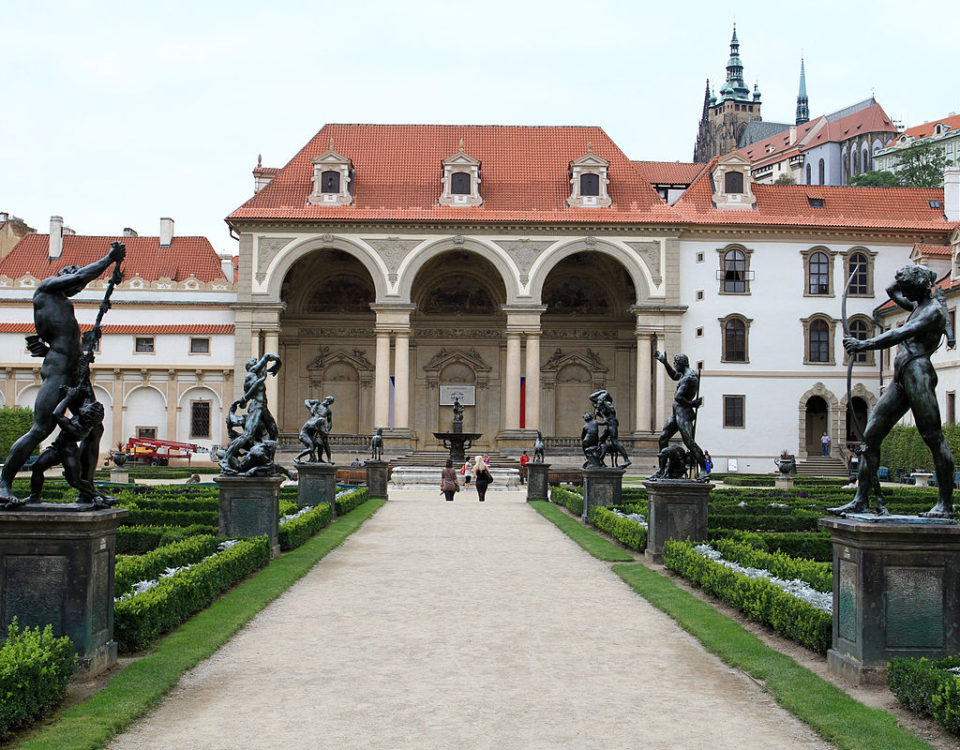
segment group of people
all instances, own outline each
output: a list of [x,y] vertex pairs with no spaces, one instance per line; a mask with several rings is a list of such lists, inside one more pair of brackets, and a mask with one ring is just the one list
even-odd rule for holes
[[[463,476],[463,489],[469,490],[472,479],[476,488],[479,502],[484,502],[487,489],[493,480],[488,455],[482,456],[478,455],[473,462],[467,460],[459,471],[459,476]],[[451,459],[447,459],[446,463],[441,475],[441,491],[445,496],[446,501],[453,501],[455,493],[459,492],[461,488],[459,477]]]

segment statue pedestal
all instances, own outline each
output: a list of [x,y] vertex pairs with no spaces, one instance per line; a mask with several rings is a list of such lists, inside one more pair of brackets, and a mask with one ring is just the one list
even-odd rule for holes
[[[588,518],[590,508],[596,506],[608,507],[619,504],[621,500],[622,478],[626,470],[618,467],[604,467],[600,468],[586,468],[582,470],[584,485],[584,498],[582,518],[585,523]],[[533,464],[527,464],[529,468]]]
[[528,462],[525,467],[527,472],[527,501],[536,500],[548,500],[548,471],[551,464],[545,463],[540,463]]
[[110,482],[114,484],[129,484],[129,471],[124,467],[118,467],[114,466],[110,471]]
[[[367,482],[370,499],[377,498],[388,499],[387,483],[389,462],[368,460],[365,463]],[[334,494],[336,489],[334,486]]]
[[784,477],[782,476],[777,476],[775,480],[775,488],[780,489],[794,489],[794,478],[791,476]]
[[660,564],[663,559],[663,548],[666,541],[671,539],[699,541],[707,541],[707,509],[709,494],[715,485],[683,479],[672,479],[643,482],[648,491],[648,520],[646,558]]
[[0,513],[0,624],[4,632],[14,616],[23,627],[52,625],[54,636],[69,636],[79,657],[80,668],[90,677],[107,669],[117,661],[117,644],[113,639],[114,572],[117,528],[121,519],[130,513],[125,509],[87,510],[65,510],[79,506],[39,503]]
[[833,547],[833,628],[832,647],[828,652],[828,665],[831,671],[860,684],[885,684],[887,662],[894,657],[918,657],[939,658],[960,653],[960,526],[951,521],[938,521],[911,516],[878,517],[871,514],[850,514],[845,518],[822,518],[819,524],[830,530]]
[[333,519],[337,517],[335,502],[337,485],[336,480],[336,465],[331,463],[302,463],[297,465],[298,477],[298,503],[299,507],[314,506],[323,503],[330,504]]
[[229,537],[250,537],[264,535],[268,537],[271,548],[271,557],[277,557],[280,553],[278,533],[279,513],[279,488],[284,480],[283,476],[269,477],[248,477],[221,475],[213,478],[219,486],[219,535]]

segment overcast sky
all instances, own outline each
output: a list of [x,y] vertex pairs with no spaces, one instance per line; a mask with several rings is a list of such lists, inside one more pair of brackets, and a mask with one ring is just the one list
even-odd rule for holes
[[252,195],[252,171],[261,152],[265,166],[282,166],[327,122],[558,125],[600,125],[631,159],[691,161],[706,78],[722,85],[735,14],[746,83],[761,86],[764,119],[783,122],[794,119],[801,53],[805,56],[811,115],[825,114],[874,95],[890,116],[907,127],[960,111],[960,57],[956,42],[960,2],[936,0],[917,6],[902,3],[780,2],[592,2],[501,0],[250,2],[35,2],[0,5],[2,96],[0,107],[0,209],[23,218],[42,233],[55,213],[80,234],[117,235],[128,225],[145,235],[158,235],[160,216],[175,218],[177,235],[207,235],[217,250],[236,251],[222,218]]

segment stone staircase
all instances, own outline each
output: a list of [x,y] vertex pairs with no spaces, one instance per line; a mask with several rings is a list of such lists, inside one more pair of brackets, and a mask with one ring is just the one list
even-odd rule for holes
[[846,464],[841,458],[834,456],[812,456],[803,461],[797,461],[797,474],[807,476],[848,477],[848,469]]

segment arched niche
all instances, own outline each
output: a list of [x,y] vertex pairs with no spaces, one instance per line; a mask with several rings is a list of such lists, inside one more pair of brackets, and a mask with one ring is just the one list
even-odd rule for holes
[[660,284],[654,284],[650,268],[639,260],[638,254],[617,244],[596,238],[584,238],[557,245],[537,258],[530,272],[530,297],[539,302],[543,300],[544,285],[558,267],[562,268],[564,261],[572,256],[581,256],[589,259],[593,266],[599,269],[618,268],[618,274],[624,271],[632,286],[632,296],[627,305],[642,304],[650,297],[652,289]]
[[520,293],[519,272],[512,258],[499,246],[473,238],[458,236],[451,238],[444,238],[423,246],[406,258],[398,270],[398,292],[401,299],[415,301],[417,294],[417,288],[421,286],[424,273],[435,267],[439,259],[447,257],[459,257],[465,254],[476,258],[490,277],[489,282],[494,286],[498,279],[502,292],[502,299],[504,304],[513,304]]

